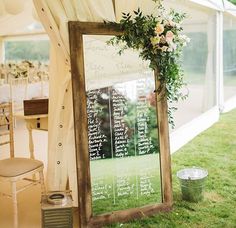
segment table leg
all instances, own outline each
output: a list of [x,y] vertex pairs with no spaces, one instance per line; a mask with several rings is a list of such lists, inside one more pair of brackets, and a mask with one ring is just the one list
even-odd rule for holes
[[12,193],[13,209],[13,218],[14,228],[18,228],[18,210],[17,199],[17,195],[16,182],[12,182]]
[[29,146],[30,154],[30,158],[35,159],[34,150],[34,146],[33,139],[32,130],[31,123],[30,121],[26,121],[26,126],[28,130],[29,134]]

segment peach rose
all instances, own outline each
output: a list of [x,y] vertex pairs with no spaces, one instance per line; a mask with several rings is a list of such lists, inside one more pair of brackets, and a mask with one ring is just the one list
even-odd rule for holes
[[158,23],[156,26],[155,30],[156,34],[160,35],[161,34],[164,32],[164,28],[163,24]]

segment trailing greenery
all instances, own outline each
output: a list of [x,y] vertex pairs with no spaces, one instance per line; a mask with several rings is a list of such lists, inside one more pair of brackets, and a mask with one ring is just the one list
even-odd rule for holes
[[[187,96],[181,93],[181,89],[184,84],[183,77],[183,72],[181,68],[180,59],[183,48],[189,42],[189,38],[181,33],[183,30],[181,24],[186,15],[171,10],[168,14],[162,5],[162,1],[156,1],[158,16],[150,15],[144,15],[142,11],[138,9],[132,13],[124,13],[119,23],[111,22],[107,23],[123,31],[123,35],[118,35],[109,40],[107,44],[114,45],[118,45],[121,47],[119,53],[121,54],[127,49],[132,49],[138,51],[140,57],[145,61],[149,61],[149,66],[152,70],[156,71],[160,82],[160,86],[157,90],[158,94],[164,91],[164,96],[166,96],[169,103],[177,102],[180,98],[184,98]],[[170,115],[171,113],[171,109],[169,109]],[[174,121],[171,119],[172,125]]]

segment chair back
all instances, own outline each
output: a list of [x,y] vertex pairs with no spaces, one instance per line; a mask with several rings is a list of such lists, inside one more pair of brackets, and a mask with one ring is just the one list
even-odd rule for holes
[[13,107],[13,114],[15,114],[17,112],[22,112],[23,110],[23,100],[27,99],[28,97],[28,77],[19,77],[21,78],[17,78],[11,79],[10,84],[10,96]]
[[1,103],[0,106],[0,146],[4,146],[8,144],[9,144],[10,150],[10,157],[14,157],[14,138],[13,127],[12,108],[12,103]]
[[41,77],[40,75],[41,89],[41,97],[47,97],[50,95],[48,94],[49,88],[49,78],[47,73],[46,72],[42,72]]
[[4,64],[0,64],[0,86],[3,84],[7,83],[7,73],[5,67],[5,65]]

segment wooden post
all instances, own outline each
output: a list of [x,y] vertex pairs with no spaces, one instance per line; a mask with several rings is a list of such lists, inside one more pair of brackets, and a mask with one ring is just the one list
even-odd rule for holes
[[161,88],[161,91],[159,91],[161,85],[160,83],[158,70],[156,69],[154,72],[156,88],[156,103],[158,123],[159,139],[160,149],[161,165],[162,183],[163,199],[163,203],[165,203],[171,206],[172,206],[173,197],[172,196],[172,186],[171,165],[170,151],[169,134],[168,114],[168,110],[167,99],[164,93],[165,93],[165,87]]
[[76,144],[76,152],[77,174],[78,193],[79,213],[79,228],[86,228],[89,221],[92,216],[92,198],[91,191],[90,168],[90,162],[88,144],[88,134],[87,111],[87,102],[85,85],[84,68],[83,40],[82,36],[79,32],[73,25],[69,23],[70,38],[71,48],[70,52],[71,54],[71,65],[73,69],[72,74],[73,101],[74,115],[75,140]]

